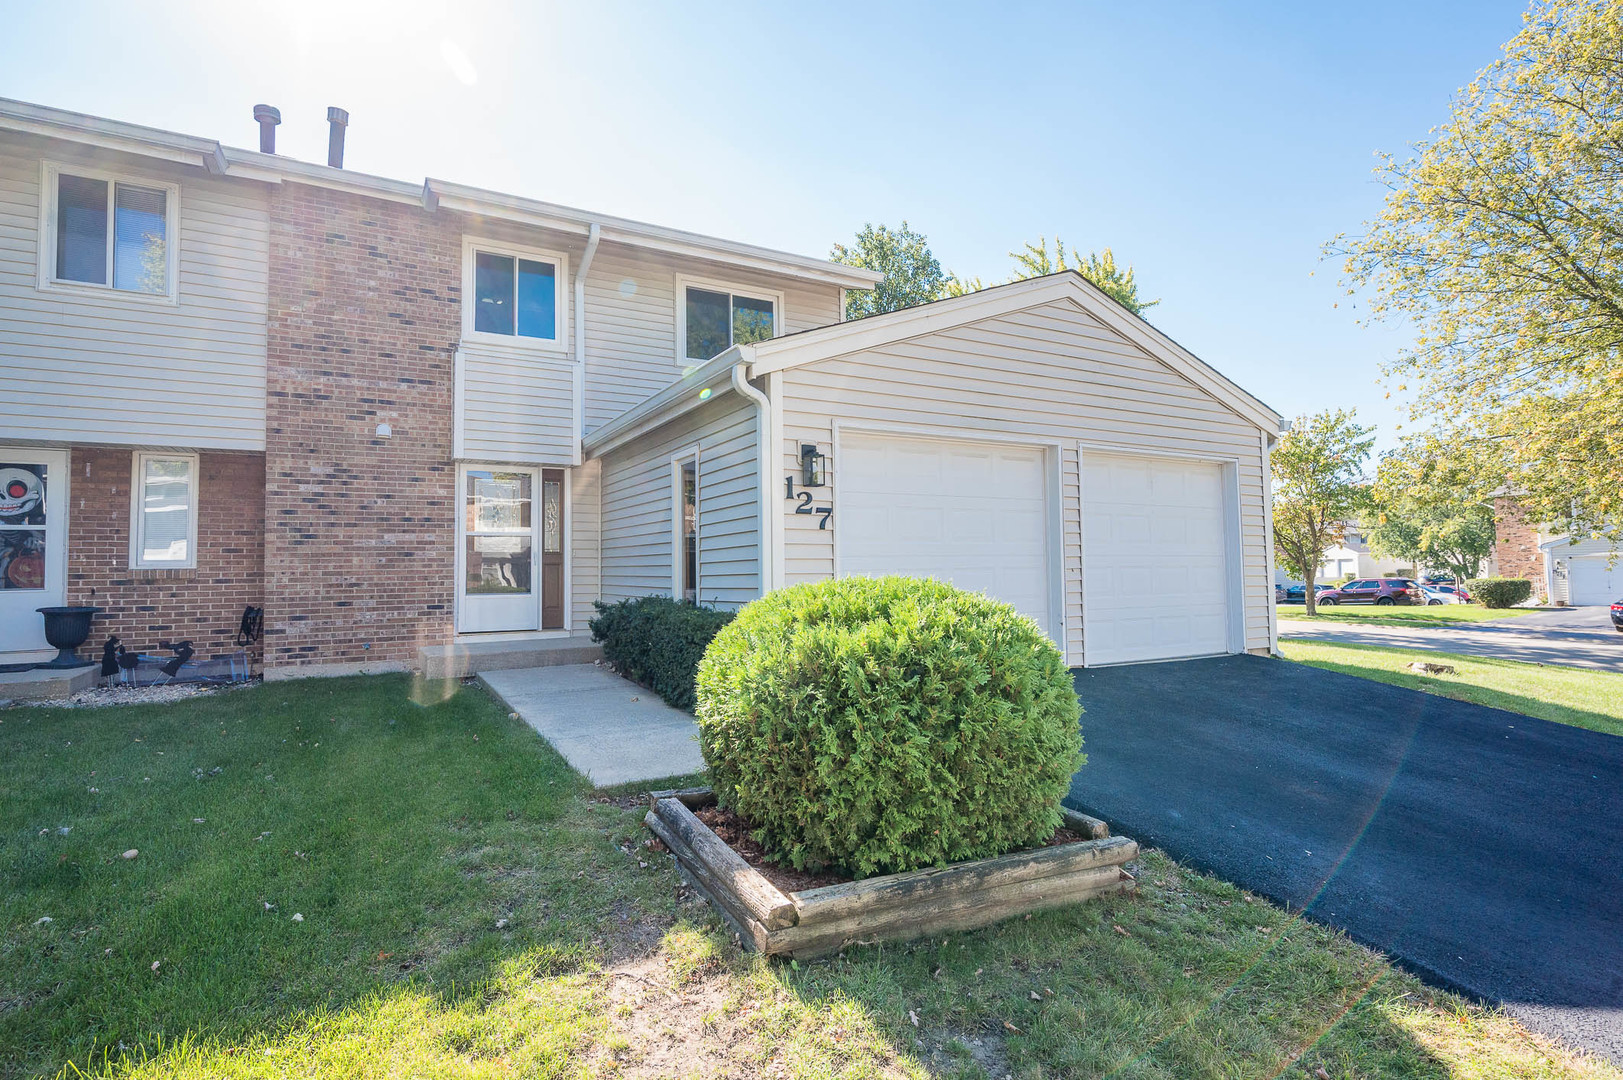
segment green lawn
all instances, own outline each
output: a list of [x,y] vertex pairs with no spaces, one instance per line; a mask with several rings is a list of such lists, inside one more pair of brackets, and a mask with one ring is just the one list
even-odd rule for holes
[[91,710],[0,710],[0,1076],[281,1077],[733,1075],[799,1077],[1429,1077],[1623,1077],[1533,1037],[1501,1014],[1425,988],[1361,946],[1149,852],[1139,861],[1142,894],[1041,914],[981,932],[851,950],[834,961],[789,965],[739,953],[710,911],[683,892],[667,858],[645,848],[639,808],[592,792],[546,745],[476,689],[389,677],[274,684],[171,705]]
[[[1615,735],[1623,735],[1623,674],[1559,666],[1533,664],[1430,651],[1281,638],[1280,649],[1288,659],[1309,665]],[[1407,670],[1407,664],[1418,660],[1455,666],[1456,675],[1420,675]]]
[[1475,604],[1380,606],[1370,604],[1319,606],[1315,615],[1308,616],[1303,605],[1279,604],[1276,609],[1280,619],[1302,622],[1346,622],[1364,625],[1421,626],[1446,626],[1517,618],[1539,609],[1535,608],[1491,609]]

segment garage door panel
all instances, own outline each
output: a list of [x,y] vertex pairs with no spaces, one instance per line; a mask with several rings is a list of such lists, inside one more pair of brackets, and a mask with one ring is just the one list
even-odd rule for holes
[[1573,557],[1568,563],[1568,602],[1573,605],[1609,605],[1623,597],[1623,557],[1620,557],[1616,565],[1611,565],[1610,557],[1602,555],[1593,557]]
[[1221,653],[1228,650],[1230,619],[1227,487],[1221,465],[1168,459],[1083,453],[1083,494],[1084,648],[1089,664],[1129,662]]
[[842,438],[836,477],[841,509],[836,524],[842,574],[875,576],[892,573],[935,578],[1003,599],[1050,631],[1047,481],[1046,456],[1041,448],[947,439],[922,439],[849,433]]

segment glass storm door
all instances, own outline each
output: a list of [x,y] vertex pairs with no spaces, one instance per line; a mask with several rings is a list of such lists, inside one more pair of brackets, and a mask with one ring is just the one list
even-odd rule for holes
[[461,544],[458,561],[459,579],[458,629],[462,632],[522,631],[540,629],[541,611],[539,561],[541,515],[535,512],[535,497],[540,486],[540,469],[467,466],[462,469]]
[[66,451],[0,447],[0,666],[36,662],[55,655],[44,638],[43,619],[34,609],[44,606],[59,606],[65,603],[68,459]]

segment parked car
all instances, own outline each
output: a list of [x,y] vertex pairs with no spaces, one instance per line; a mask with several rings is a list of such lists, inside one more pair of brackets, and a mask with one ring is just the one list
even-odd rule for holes
[[1382,606],[1426,603],[1424,593],[1416,582],[1408,579],[1393,578],[1359,579],[1321,593],[1317,596],[1317,603],[1321,605],[1368,603]]
[[1623,598],[1618,601],[1613,603],[1610,607],[1610,616],[1615,629],[1623,634]]
[[1302,584],[1296,584],[1287,587],[1286,592],[1286,601],[1293,603],[1305,603],[1306,586]]
[[1456,579],[1452,576],[1442,575],[1423,575],[1420,580],[1421,587],[1427,587],[1445,585],[1457,585]]
[[1451,584],[1428,585],[1423,583],[1421,587],[1426,597],[1426,603],[1432,604],[1471,603],[1470,594],[1464,589]]

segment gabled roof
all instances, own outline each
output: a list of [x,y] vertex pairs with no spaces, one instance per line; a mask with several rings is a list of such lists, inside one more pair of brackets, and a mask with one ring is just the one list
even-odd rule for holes
[[212,174],[270,183],[293,181],[435,210],[441,207],[582,235],[597,223],[605,240],[849,289],[870,289],[884,278],[880,273],[835,262],[432,179],[417,184],[223,145],[216,141],[0,97],[0,128],[203,168]]
[[939,332],[1058,301],[1072,303],[1220,401],[1273,436],[1281,433],[1283,417],[1147,322],[1128,311],[1075,271],[1069,271],[1015,282],[867,318],[812,329],[737,348],[754,377]]

